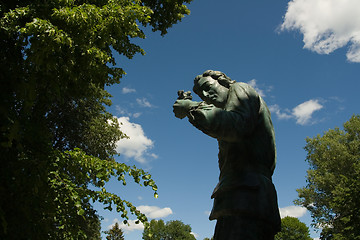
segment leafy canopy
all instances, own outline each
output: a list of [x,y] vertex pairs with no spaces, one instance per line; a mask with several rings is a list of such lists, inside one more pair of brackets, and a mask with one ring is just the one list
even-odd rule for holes
[[120,78],[125,74],[124,70],[116,65],[113,53],[116,52],[130,59],[137,53],[144,54],[144,50],[133,42],[134,38],[146,38],[142,28],[148,27],[165,35],[169,27],[181,20],[189,11],[184,4],[192,0],[16,0],[0,2],[0,150],[1,154],[0,183],[0,239],[82,239],[97,235],[91,231],[99,220],[91,203],[97,201],[103,204],[106,209],[116,209],[126,221],[128,217],[128,211],[136,215],[139,221],[146,223],[148,219],[129,202],[117,195],[107,191],[105,185],[111,177],[115,177],[125,185],[128,177],[132,178],[138,184],[151,187],[157,197],[157,187],[150,175],[141,169],[116,162],[115,142],[127,136],[121,132],[117,118],[107,112],[106,107],[111,105],[110,94],[103,88],[120,82]]
[[195,240],[194,236],[191,232],[191,227],[178,220],[169,221],[165,224],[163,220],[151,220],[150,223],[149,227],[144,229],[143,236],[142,238],[145,240],[170,240],[174,239],[191,240]]
[[307,138],[307,143],[305,149],[307,152],[307,158],[310,168],[307,172],[307,186],[297,190],[300,198],[295,202],[305,207],[311,212],[314,226],[322,228],[321,239],[360,239],[360,178],[360,115],[353,115],[348,122],[344,122],[344,131],[337,128],[328,130],[323,135],[319,135],[313,138]]
[[281,231],[279,232],[275,235],[275,240],[313,240],[310,236],[309,229],[306,225],[306,224],[301,222],[301,221],[294,217],[293,217],[288,216],[281,219]]
[[118,223],[116,222],[113,227],[110,230],[106,231],[103,232],[107,234],[106,239],[107,240],[124,240],[123,232],[121,228],[120,230]]

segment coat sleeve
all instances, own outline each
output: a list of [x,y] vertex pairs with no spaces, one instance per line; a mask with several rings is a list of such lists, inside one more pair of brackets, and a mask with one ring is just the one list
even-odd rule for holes
[[196,107],[190,110],[189,117],[190,123],[206,134],[219,140],[231,142],[235,142],[252,132],[257,122],[260,105],[260,99],[258,94],[251,87],[246,84],[235,83],[230,88],[227,102],[224,109],[218,108],[213,105],[208,105],[203,103]]

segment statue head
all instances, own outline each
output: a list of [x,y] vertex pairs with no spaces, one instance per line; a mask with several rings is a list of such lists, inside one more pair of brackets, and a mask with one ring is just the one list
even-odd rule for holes
[[229,89],[231,84],[236,81],[232,80],[223,73],[219,71],[207,70],[202,75],[198,75],[194,80],[194,84],[193,91],[204,101],[209,104],[213,104],[218,107],[222,108],[225,106],[228,96]]

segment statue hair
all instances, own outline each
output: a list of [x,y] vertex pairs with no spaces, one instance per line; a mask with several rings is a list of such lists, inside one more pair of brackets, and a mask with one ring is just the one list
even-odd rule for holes
[[193,92],[194,90],[195,94],[199,87],[198,85],[198,81],[203,77],[205,77],[209,76],[218,81],[219,84],[229,89],[231,84],[235,83],[236,81],[230,78],[224,73],[219,71],[207,70],[202,75],[198,75],[194,80],[194,85]]

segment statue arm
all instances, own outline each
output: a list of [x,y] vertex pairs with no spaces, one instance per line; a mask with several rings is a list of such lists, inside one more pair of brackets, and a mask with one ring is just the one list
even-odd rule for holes
[[189,120],[194,126],[208,135],[217,139],[232,142],[238,141],[243,136],[251,133],[256,125],[260,106],[260,103],[257,96],[251,96],[241,88],[239,89],[232,91],[228,103],[228,107],[224,109],[218,108],[213,105],[201,104],[198,107],[190,109],[189,116],[188,114]]
[[201,103],[187,99],[177,99],[173,106],[173,111],[175,115],[175,117],[182,119],[187,116],[189,115],[189,113],[190,109],[195,108]]

